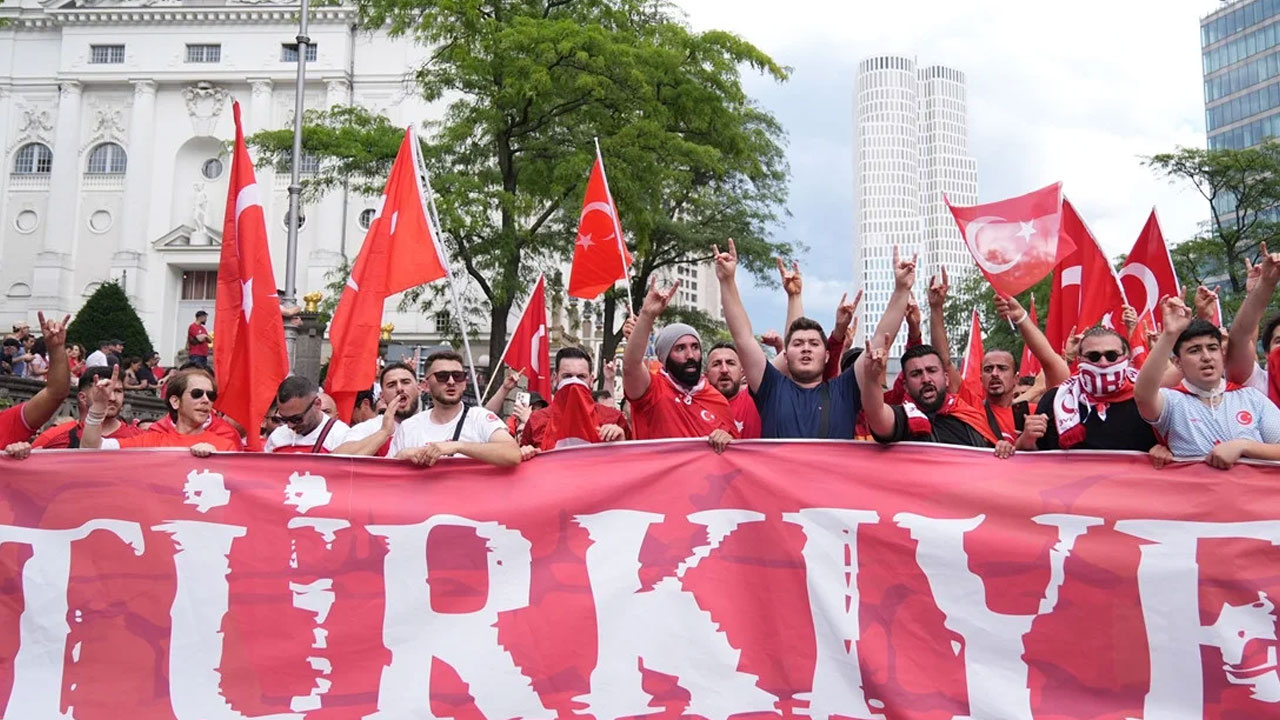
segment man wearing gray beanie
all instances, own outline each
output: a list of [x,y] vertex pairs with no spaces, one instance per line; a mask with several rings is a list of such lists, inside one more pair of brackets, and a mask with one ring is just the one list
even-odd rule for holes
[[716,452],[721,452],[738,433],[727,400],[702,377],[703,354],[700,336],[695,328],[683,323],[674,323],[664,326],[655,339],[654,346],[660,368],[651,371],[646,364],[644,354],[646,343],[656,320],[669,305],[679,286],[679,279],[671,288],[660,291],[652,281],[629,337],[623,356],[623,384],[625,396],[632,406],[632,421],[636,439],[706,437]]

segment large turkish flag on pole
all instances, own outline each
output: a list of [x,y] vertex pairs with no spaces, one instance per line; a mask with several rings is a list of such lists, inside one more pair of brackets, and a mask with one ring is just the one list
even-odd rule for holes
[[446,276],[447,268],[432,229],[414,158],[415,135],[411,126],[406,132],[375,214],[334,316],[329,332],[333,351],[325,389],[335,399],[338,411],[344,420],[349,420],[357,393],[372,387],[377,372],[378,340],[385,302],[391,295]]
[[1161,232],[1155,210],[1153,209],[1141,233],[1119,273],[1125,296],[1140,316],[1154,312],[1161,298],[1167,296],[1181,296],[1182,291],[1168,250]]
[[235,140],[220,256],[216,301],[214,367],[220,386],[215,408],[237,422],[245,429],[247,445],[252,452],[263,449],[259,428],[289,368],[282,319],[270,255],[263,209],[252,163],[244,141],[239,102],[233,102]]
[[1125,301],[1118,277],[1090,230],[1069,201],[1064,198],[1061,232],[1074,246],[1074,250],[1064,257],[1058,266],[1052,287],[1045,334],[1056,351],[1061,352],[1072,327],[1081,332],[1110,318],[1113,322],[1118,320]]
[[1062,258],[1074,249],[1070,238],[1059,235],[1062,213],[1061,183],[1058,183],[1024,195],[982,205],[963,207],[947,204],[977,265],[994,289],[1006,295],[1018,295],[1049,274]]
[[985,391],[982,381],[982,364],[985,353],[981,324],[981,317],[975,308],[972,312],[971,326],[961,371],[962,382],[960,394],[974,404],[979,405],[985,401]]
[[512,369],[523,372],[528,379],[530,388],[538,392],[550,403],[551,397],[550,354],[545,293],[545,278],[540,276],[525,308],[522,318],[514,331],[502,358],[502,362]]
[[616,207],[608,188],[602,157],[597,146],[597,156],[589,178],[583,204],[570,273],[568,296],[591,300],[596,298],[619,280],[627,280],[632,259],[626,248],[622,235]]

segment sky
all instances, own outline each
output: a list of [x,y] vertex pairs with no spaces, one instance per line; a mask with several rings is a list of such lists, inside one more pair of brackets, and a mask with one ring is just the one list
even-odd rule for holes
[[[804,273],[806,313],[828,323],[843,292],[852,288],[854,227],[853,98],[857,62],[870,55],[893,54],[915,57],[919,65],[941,64],[963,71],[967,77],[970,151],[978,163],[979,202],[996,201],[1058,181],[1110,257],[1129,251],[1153,206],[1170,244],[1191,236],[1208,216],[1207,204],[1192,186],[1158,177],[1141,164],[1141,156],[1206,143],[1198,19],[1222,5],[1216,0],[1077,0],[1069,3],[1027,2],[1023,0],[916,0],[901,3],[860,0],[678,0],[690,24],[697,30],[718,29],[737,33],[793,70],[789,81],[780,84],[750,73],[744,75],[745,90],[778,118],[788,133],[788,154],[792,175],[788,217],[775,229],[777,238],[801,241],[810,248],[800,259]],[[744,299],[757,323],[779,328],[785,316],[785,299],[779,287],[754,287],[743,281]]]

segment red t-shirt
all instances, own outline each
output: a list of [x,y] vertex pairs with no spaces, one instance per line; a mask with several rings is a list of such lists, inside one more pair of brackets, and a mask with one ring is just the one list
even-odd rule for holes
[[154,426],[147,431],[132,437],[122,439],[117,441],[120,448],[145,448],[190,447],[202,443],[213,445],[216,450],[225,452],[238,451],[242,448],[224,436],[210,430],[205,430],[196,434],[186,435],[159,430]]
[[[239,433],[230,423],[215,414],[207,421],[204,429],[212,433],[220,436],[236,444],[235,450],[244,450],[244,442]],[[166,414],[153,424],[148,431],[157,431],[171,433],[177,435],[177,430],[173,420]]]
[[742,387],[728,402],[738,433],[739,437],[743,439],[757,439],[761,437],[762,429],[761,419],[753,397],[746,387]]
[[989,406],[1006,441],[1015,442],[1019,434],[1016,428],[1016,424],[1012,406],[1004,407],[993,405]]
[[23,414],[24,402],[0,412],[0,450],[12,443],[27,441],[35,433],[35,429],[29,427]]
[[[66,449],[70,447],[70,434],[73,429],[77,429],[79,435],[83,436],[84,425],[76,421],[70,421],[50,428],[39,435],[32,443],[34,448],[51,449]],[[128,423],[122,422],[114,432],[103,437],[117,440],[132,437],[144,432],[135,426]]]
[[192,356],[208,356],[209,352],[209,346],[207,342],[193,343],[195,337],[202,334],[207,335],[208,332],[205,326],[197,322],[193,322],[188,329],[188,353]]
[[691,392],[678,389],[664,369],[652,373],[649,387],[641,397],[630,399],[635,438],[639,440],[671,438],[706,437],[717,428],[725,430],[735,438],[739,436],[728,402],[721,393],[702,378]]

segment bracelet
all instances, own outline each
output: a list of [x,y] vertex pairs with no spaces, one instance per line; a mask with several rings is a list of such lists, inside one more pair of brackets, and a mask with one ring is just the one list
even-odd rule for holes
[[91,409],[86,413],[85,424],[87,426],[101,426],[105,419],[105,411],[95,411]]
[[1020,325],[1029,318],[1029,314],[1026,310],[1021,318],[1013,322],[1016,325]]

